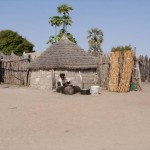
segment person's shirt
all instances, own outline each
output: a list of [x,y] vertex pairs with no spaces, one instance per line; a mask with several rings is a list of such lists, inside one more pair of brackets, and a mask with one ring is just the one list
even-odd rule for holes
[[63,80],[60,78],[59,77],[60,86],[64,86],[64,84],[67,84],[65,83],[72,81],[68,78],[64,78]]

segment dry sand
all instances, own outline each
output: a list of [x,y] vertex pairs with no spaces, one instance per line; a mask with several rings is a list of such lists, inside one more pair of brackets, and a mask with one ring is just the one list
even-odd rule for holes
[[5,85],[1,85],[0,90],[0,150],[150,150],[150,83],[144,83],[143,87],[145,91],[141,92],[117,93],[112,93],[102,90],[100,95],[96,96],[91,95],[87,96],[78,94],[70,96],[47,91],[42,91],[24,87],[10,87]]

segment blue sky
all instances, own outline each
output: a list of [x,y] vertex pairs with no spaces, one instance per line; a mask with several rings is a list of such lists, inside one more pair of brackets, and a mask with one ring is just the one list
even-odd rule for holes
[[62,4],[66,4],[71,5],[74,9],[70,14],[74,23],[73,23],[71,27],[68,27],[68,31],[73,34],[76,39],[79,46],[88,51],[87,31],[92,28],[97,27],[103,31],[104,35],[104,41],[102,44],[102,50],[105,52],[109,52],[112,47],[129,45],[130,44],[132,48],[136,47],[137,51],[137,55],[142,54],[148,54],[150,57],[150,0],[88,0],[90,1],[84,0],[0,0],[0,7],[1,5],[0,14],[0,30],[10,29],[17,32],[21,35],[26,38],[35,45],[34,49],[37,51],[44,51],[49,45],[45,43],[48,41],[49,36],[54,35],[54,28],[48,23],[49,17],[59,15],[57,12],[57,6]]

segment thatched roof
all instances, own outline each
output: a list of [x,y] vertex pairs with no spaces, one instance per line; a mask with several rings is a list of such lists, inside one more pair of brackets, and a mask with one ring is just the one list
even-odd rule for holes
[[29,69],[36,70],[43,69],[41,70],[56,69],[90,69],[95,68],[97,67],[95,58],[86,52],[78,46],[69,40],[68,39],[67,37],[63,36],[61,40],[55,43],[45,50],[35,61],[31,62]]

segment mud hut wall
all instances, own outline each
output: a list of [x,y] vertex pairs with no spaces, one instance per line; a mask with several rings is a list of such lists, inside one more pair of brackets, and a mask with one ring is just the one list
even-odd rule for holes
[[40,70],[36,71],[32,71],[31,73],[30,82],[30,87],[33,87],[39,89],[44,89],[51,90],[52,88],[52,71],[50,70],[46,71],[44,70]]
[[[55,77],[57,82],[59,78],[59,74],[61,73],[65,73],[66,77],[70,78],[71,79],[71,83],[76,86],[80,86],[78,87],[82,88],[82,82],[80,76],[81,73],[81,75],[83,80],[84,86],[84,88],[90,88],[90,86],[97,83],[96,69],[88,69],[88,70],[55,70]],[[80,75],[79,72],[79,71],[80,71]]]
[[[30,87],[35,87],[33,88],[41,89],[52,90],[52,70],[41,70],[37,71],[32,71],[31,74],[30,83]],[[66,77],[71,79],[71,83],[74,85],[81,87],[82,87],[82,84],[79,73],[79,70],[55,70],[55,78],[56,84],[59,79],[60,72],[61,73],[65,73]],[[90,88],[90,86],[97,83],[96,73],[96,69],[90,69],[88,70],[80,70],[80,72],[82,76],[84,84],[84,88]]]

